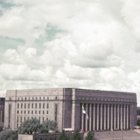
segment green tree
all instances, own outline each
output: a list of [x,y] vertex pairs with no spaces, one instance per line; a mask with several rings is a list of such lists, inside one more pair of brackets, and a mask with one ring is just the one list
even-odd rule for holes
[[82,138],[78,130],[76,130],[73,135],[73,140],[82,140]]
[[40,121],[34,118],[30,120],[28,120],[22,123],[20,127],[18,128],[18,132],[21,134],[26,134],[24,133],[31,134],[34,132],[38,132],[40,130],[41,126]]
[[54,121],[48,120],[49,121],[45,121],[42,125],[41,123],[41,127],[39,131],[41,133],[48,133],[50,131],[56,131],[57,129],[57,125]]
[[22,123],[20,127],[18,128],[18,132],[21,134],[27,134],[25,133],[30,134],[34,133],[32,132],[47,133],[51,130],[55,131],[57,128],[57,124],[53,121],[47,120],[49,121],[47,121],[42,124],[40,124],[40,121],[34,118],[30,120],[28,120]]
[[92,132],[88,132],[88,133],[85,139],[88,140],[95,140],[94,135],[94,133]]
[[18,140],[18,135],[17,131],[9,130],[11,129],[7,129],[0,132],[0,140]]
[[60,135],[59,140],[69,140],[69,139],[64,130],[63,130]]

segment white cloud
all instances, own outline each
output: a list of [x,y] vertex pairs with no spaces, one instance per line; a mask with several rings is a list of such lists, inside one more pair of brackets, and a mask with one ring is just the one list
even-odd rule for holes
[[[140,11],[139,1],[123,0],[113,0],[115,1],[107,0],[94,0],[96,1],[89,0],[85,1],[79,0],[78,1],[72,0],[44,0],[40,2],[39,0],[9,0],[14,6],[6,10],[0,17],[0,36],[5,38],[14,39],[20,39],[26,42],[22,44],[16,44],[16,47],[10,47],[4,50],[0,57],[1,58],[0,65],[0,78],[2,83],[0,87],[1,91],[11,88],[32,88],[45,87],[43,88],[52,87],[77,87],[113,90],[125,90],[139,93],[140,88],[139,83],[140,64],[137,62],[140,58],[139,48],[140,34],[140,26],[139,28],[140,19],[139,15]],[[51,26],[51,30],[47,29]],[[1,43],[0,47],[4,47]]]

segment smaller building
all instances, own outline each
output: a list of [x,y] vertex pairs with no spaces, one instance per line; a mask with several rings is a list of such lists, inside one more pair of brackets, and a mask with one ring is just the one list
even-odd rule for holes
[[3,128],[4,124],[4,114],[5,102],[5,98],[2,98],[1,96],[0,101],[0,132]]

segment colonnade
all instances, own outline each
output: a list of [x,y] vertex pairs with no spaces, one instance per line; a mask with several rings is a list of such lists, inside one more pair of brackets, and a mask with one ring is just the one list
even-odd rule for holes
[[81,103],[80,106],[80,129],[84,131],[91,131],[96,130],[94,131],[111,130],[125,130],[130,129],[130,105],[128,104],[106,104],[96,103],[92,104],[88,103]]

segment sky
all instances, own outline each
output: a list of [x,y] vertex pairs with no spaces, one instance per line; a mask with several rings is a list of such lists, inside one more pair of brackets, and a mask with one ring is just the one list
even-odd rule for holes
[[137,93],[138,105],[140,105],[140,27],[140,0],[60,0],[0,0],[0,96],[4,96],[6,90],[11,89],[51,88],[58,87],[66,87],[83,88],[103,90],[111,90],[133,92]]

